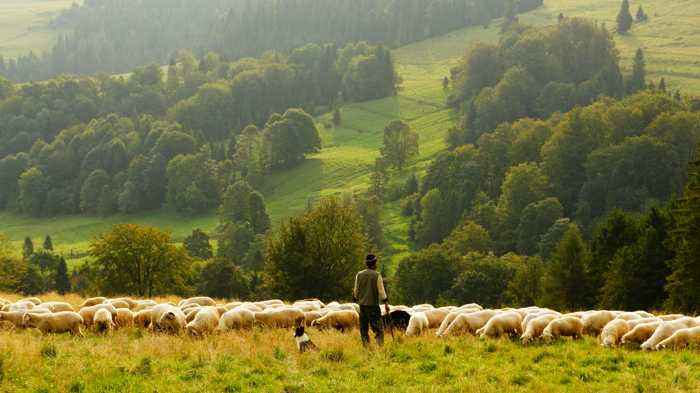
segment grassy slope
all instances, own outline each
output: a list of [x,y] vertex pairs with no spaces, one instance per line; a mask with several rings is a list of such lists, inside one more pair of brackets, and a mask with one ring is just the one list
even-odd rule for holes
[[[301,211],[312,201],[321,196],[350,192],[366,188],[370,168],[380,148],[383,127],[392,120],[399,118],[406,120],[421,134],[420,158],[404,172],[421,171],[435,154],[444,148],[444,134],[454,123],[454,114],[445,107],[441,79],[457,61],[471,41],[497,41],[499,24],[495,23],[489,29],[467,28],[439,37],[399,48],[393,52],[404,85],[397,97],[349,105],[343,107],[343,122],[340,128],[321,128],[325,148],[298,168],[273,175],[263,190],[274,222]],[[649,70],[652,78],[666,77],[671,87],[682,87],[684,91],[700,92],[700,42],[693,42],[700,30],[700,3],[695,0],[648,0],[642,3],[650,17],[650,22],[635,27],[629,36],[616,36],[624,63],[627,67],[636,49],[642,42],[647,52]],[[13,240],[20,241],[26,234],[38,239],[50,233],[61,251],[83,249],[91,237],[119,222],[132,222],[157,226],[171,231],[176,239],[181,239],[196,227],[211,231],[217,223],[214,215],[191,218],[178,217],[163,211],[131,216],[116,216],[105,219],[92,217],[62,217],[45,220],[38,220],[0,212],[1,229]],[[555,23],[560,11],[569,16],[583,16],[605,21],[611,28],[619,5],[619,0],[546,0],[544,7],[522,16],[523,22],[540,25]],[[396,203],[387,205],[384,219],[387,238],[393,249],[394,260],[408,252],[407,221],[399,215],[399,208]],[[329,123],[329,115],[320,117],[320,124]],[[634,12],[638,3],[632,2]]]
[[38,54],[49,49],[56,39],[57,31],[46,26],[53,16],[61,10],[70,7],[74,0],[0,0],[0,54],[6,57],[14,57],[25,54],[32,50]]
[[[439,339],[432,334],[419,338],[405,338],[396,333],[396,342],[387,335],[387,344],[382,350],[364,351],[360,344],[357,330],[344,334],[309,330],[309,334],[322,351],[299,356],[289,330],[256,330],[249,332],[234,332],[198,340],[175,336],[155,335],[140,330],[124,329],[106,337],[88,333],[84,339],[66,335],[43,336],[37,331],[0,331],[0,391],[5,392],[168,392],[355,392],[359,391],[398,392],[691,392],[700,391],[700,358],[696,350],[649,352],[627,349],[604,349],[591,337],[577,342],[563,340],[550,345],[538,344],[526,347],[507,340],[481,340],[471,337]],[[43,300],[66,300],[77,305],[82,300],[73,295],[63,298],[50,294]],[[17,296],[0,294],[13,300]]]

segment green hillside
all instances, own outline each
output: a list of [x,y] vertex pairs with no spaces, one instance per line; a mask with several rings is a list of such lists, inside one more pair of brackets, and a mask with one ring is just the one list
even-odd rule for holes
[[71,6],[75,1],[71,0],[1,0],[0,5],[0,55],[7,57],[13,57],[25,54],[32,50],[37,54],[49,49],[53,44],[59,31],[50,28],[46,25],[56,13]]
[[[294,169],[277,173],[268,180],[263,190],[273,222],[277,222],[304,209],[312,201],[322,196],[350,193],[367,187],[370,167],[379,153],[383,127],[392,120],[400,118],[408,122],[420,135],[420,155],[403,173],[393,176],[400,179],[413,171],[420,172],[436,154],[445,148],[444,137],[448,129],[455,124],[456,115],[446,107],[441,81],[472,41],[498,41],[500,23],[496,22],[486,29],[480,27],[463,29],[444,36],[409,45],[392,51],[403,83],[397,97],[348,105],[342,108],[342,126],[334,128],[330,126],[330,113],[318,118],[325,148]],[[633,54],[638,46],[645,47],[650,76],[654,79],[665,77],[670,86],[688,92],[700,92],[700,42],[693,41],[700,31],[700,3],[692,0],[655,0],[642,3],[651,20],[635,27],[628,36],[616,36],[625,67]],[[180,217],[164,211],[134,216],[113,216],[106,219],[95,217],[59,217],[52,219],[33,219],[6,213],[0,213],[1,230],[17,243],[28,234],[38,239],[49,233],[62,252],[84,249],[90,237],[117,223],[128,222],[157,226],[171,231],[176,239],[183,239],[194,227],[210,230],[217,226],[214,214],[194,218]],[[619,4],[619,0],[593,0],[587,1],[547,0],[544,7],[520,17],[522,22],[539,25],[555,23],[559,14],[588,17],[603,21],[612,29]],[[400,216],[398,204],[387,204],[385,210],[384,221],[386,234],[393,248],[394,259],[408,251],[407,220]],[[636,11],[639,2],[632,2],[632,12]]]

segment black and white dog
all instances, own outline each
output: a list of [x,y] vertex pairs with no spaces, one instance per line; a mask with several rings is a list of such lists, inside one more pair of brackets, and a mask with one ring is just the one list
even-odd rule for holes
[[301,326],[297,327],[294,332],[294,336],[299,352],[302,353],[309,351],[318,351],[318,347],[313,343],[309,337],[305,332],[305,328],[302,324]]

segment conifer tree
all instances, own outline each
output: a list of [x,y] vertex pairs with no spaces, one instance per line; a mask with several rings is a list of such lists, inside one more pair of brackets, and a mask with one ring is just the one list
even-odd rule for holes
[[51,235],[47,235],[44,241],[43,246],[44,250],[51,251],[53,251],[53,247],[52,240],[50,236]]
[[24,241],[23,250],[23,255],[25,259],[29,258],[34,252],[34,247],[32,239],[30,237],[26,237]]
[[642,90],[646,88],[646,66],[644,54],[642,48],[638,48],[634,60],[632,74],[629,79],[627,89],[629,93],[634,93],[638,91]]
[[631,29],[633,22],[633,18],[630,12],[629,0],[622,0],[621,8],[617,16],[617,32],[621,34],[625,34]]

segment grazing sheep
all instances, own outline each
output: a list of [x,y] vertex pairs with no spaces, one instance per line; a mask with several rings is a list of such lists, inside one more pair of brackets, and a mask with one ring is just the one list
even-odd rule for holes
[[45,308],[54,313],[66,311],[70,311],[73,312],[75,311],[73,307],[73,306],[66,302],[65,302],[52,301],[52,302],[41,303],[40,307]]
[[93,319],[93,323],[95,330],[99,333],[106,333],[111,332],[115,325],[112,318],[112,314],[106,309],[102,308],[97,310],[94,315]]
[[658,318],[654,317],[650,317],[652,318],[643,318],[635,320],[627,321],[630,327],[630,330],[637,326],[638,325],[652,322],[663,321]]
[[[547,310],[543,310],[541,311],[528,313],[523,319],[521,327],[523,331],[525,331],[529,322],[533,320],[546,315],[551,315],[560,316],[562,315],[557,312]],[[543,326],[542,329],[544,328]]]
[[159,317],[156,321],[155,326],[155,330],[163,332],[167,332],[171,333],[176,334],[180,333],[186,326],[185,317],[184,313],[179,308],[171,306],[172,307],[162,312]]
[[333,328],[340,331],[350,330],[359,326],[359,314],[353,310],[335,310],[329,312],[325,315],[311,322],[311,326],[321,329]]
[[212,333],[219,325],[219,315],[216,309],[212,308],[204,308],[199,310],[194,319],[186,325],[187,333],[191,336],[197,336],[201,337]]
[[252,303],[259,307],[263,310],[270,308],[273,308],[280,307],[284,306],[284,302],[278,299],[271,299],[273,300],[260,301]]
[[657,350],[669,348],[678,349],[682,348],[692,343],[700,343],[700,327],[696,327],[681,329],[676,331],[669,337],[657,344],[655,348]]
[[450,312],[449,308],[438,308],[436,309],[430,309],[423,311],[425,315],[428,320],[428,328],[432,329],[434,328],[438,328]]
[[640,344],[644,342],[650,338],[658,327],[664,321],[660,320],[655,321],[646,323],[639,324],[635,326],[627,333],[622,337],[620,342],[622,345],[631,344]]
[[109,299],[104,302],[104,304],[110,304],[117,309],[132,309],[131,305],[127,302],[123,300],[113,299]]
[[602,346],[607,347],[617,346],[624,335],[630,331],[630,326],[627,320],[618,317],[607,324],[603,329],[600,336],[600,342]]
[[657,345],[670,336],[678,330],[688,328],[694,327],[698,324],[693,318],[687,317],[677,319],[661,323],[656,329],[651,337],[640,346],[641,349],[646,350],[655,350]]
[[253,327],[255,320],[255,313],[246,308],[239,307],[228,311],[220,317],[218,329],[221,331],[225,331],[237,329],[250,329]]
[[85,308],[104,303],[107,299],[106,297],[93,297],[85,300],[80,306],[80,308]]
[[137,312],[146,309],[148,309],[153,307],[158,304],[154,301],[152,300],[138,300],[136,301],[136,305],[132,310],[133,312]]
[[114,323],[116,328],[130,328],[134,326],[134,313],[129,309],[118,308],[114,319]]
[[249,311],[256,312],[262,312],[263,310],[263,308],[253,303],[247,302],[246,302],[242,304],[238,307],[248,309]]
[[618,314],[615,318],[615,319],[619,319],[627,321],[642,319],[643,317],[638,314],[639,313],[633,312],[625,312]]
[[461,314],[466,314],[474,312],[481,311],[480,309],[474,308],[460,308],[450,311],[441,323],[436,332],[436,336],[441,337],[445,332],[453,321]]
[[530,319],[526,326],[522,335],[521,336],[521,340],[522,344],[527,344],[535,339],[540,337],[548,324],[553,320],[559,318],[559,315],[551,313],[540,314],[533,319]]
[[23,323],[25,326],[39,329],[43,334],[52,333],[64,333],[69,332],[75,335],[82,336],[82,333],[80,328],[83,323],[82,317],[78,314],[74,312],[66,311],[67,312],[62,312],[47,314],[39,314],[29,313],[24,315]]
[[19,301],[8,305],[3,308],[3,311],[27,311],[32,309],[35,308],[35,304],[33,302],[27,301]]
[[644,318],[654,318],[654,315],[648,312],[641,310],[640,310],[633,312]]
[[98,310],[103,309],[107,310],[111,313],[113,318],[116,314],[116,308],[110,304],[98,304],[92,306],[81,308],[78,312],[84,320],[84,324],[89,327],[93,324],[94,315]]
[[444,331],[441,336],[453,336],[464,333],[468,333],[472,334],[486,325],[486,324],[493,316],[497,314],[497,311],[493,310],[483,310],[464,314],[459,314]]
[[461,309],[474,309],[483,310],[483,307],[478,304],[474,303],[468,303],[470,304],[466,304],[459,307]]
[[194,297],[186,299],[181,300],[178,304],[179,307],[184,307],[191,304],[195,304],[201,306],[214,306],[217,304],[216,303],[212,298],[204,296],[199,296],[201,297]]
[[584,333],[594,336],[598,336],[607,323],[616,318],[613,312],[605,310],[600,311],[595,311],[587,314],[582,317],[583,324],[584,330],[583,328]]
[[37,297],[27,297],[29,298],[24,298],[17,301],[17,303],[26,302],[30,302],[34,304],[35,305],[39,305],[43,302]]
[[542,334],[542,338],[547,342],[559,337],[572,337],[575,339],[579,338],[583,335],[584,324],[582,320],[576,317],[570,316],[566,317],[562,317],[552,320],[545,328]]
[[27,311],[0,311],[0,322],[9,322],[16,328],[23,328],[24,326],[23,318]]
[[685,315],[681,314],[670,314],[666,315],[663,315],[656,317],[664,321],[671,321],[682,318],[686,317]]
[[425,312],[415,312],[411,317],[405,332],[406,336],[420,336],[429,329],[429,319]]
[[273,328],[293,328],[302,325],[304,321],[304,315],[302,311],[296,308],[288,307],[273,307],[260,312],[255,312],[255,321],[266,327]]
[[293,303],[292,307],[294,307],[298,308],[304,312],[313,311],[318,311],[322,309],[321,303],[320,302],[310,301],[300,301]]
[[231,302],[227,303],[223,306],[228,311],[229,311],[242,305],[243,303],[244,302],[236,301],[235,302]]
[[152,319],[152,309],[146,309],[138,311],[134,314],[134,326],[145,329],[151,327]]
[[521,325],[522,323],[522,316],[516,311],[507,311],[509,312],[500,313],[489,319],[485,326],[475,332],[481,339],[489,337],[492,338],[497,338],[506,335],[515,334],[520,335],[523,333]]
[[116,302],[121,305],[123,305],[123,302],[127,304],[129,309],[132,310],[138,306],[139,302],[136,301],[129,297],[119,297],[121,298],[109,299],[109,301],[117,308],[124,308],[126,307],[121,307],[114,304]]
[[313,321],[322,317],[328,313],[329,311],[327,310],[325,311],[310,311],[304,312],[304,323],[305,327],[310,327]]

